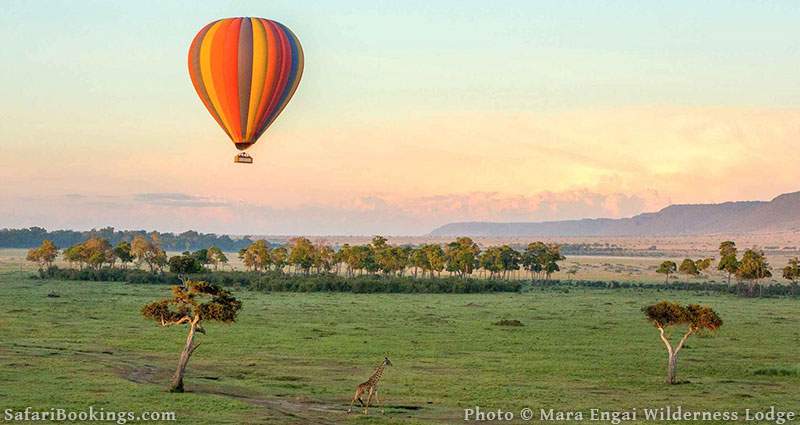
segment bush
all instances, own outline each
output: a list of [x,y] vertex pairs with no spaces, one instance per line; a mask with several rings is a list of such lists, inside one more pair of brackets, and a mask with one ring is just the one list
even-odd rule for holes
[[[223,286],[243,287],[265,292],[341,292],[364,293],[479,293],[502,292],[525,292],[536,290],[551,289],[566,293],[575,288],[604,289],[633,289],[688,290],[703,294],[722,293],[745,295],[739,288],[724,283],[704,282],[693,283],[673,282],[666,284],[657,284],[634,282],[578,280],[522,281],[471,279],[451,277],[417,279],[407,276],[368,275],[352,277],[346,277],[333,274],[313,275],[292,275],[279,272],[213,271],[203,269],[200,273],[180,274],[170,272],[154,273],[138,269],[126,269],[108,268],[75,270],[53,266],[45,270],[39,269],[39,279],[53,278],[65,280],[116,281],[143,284],[175,284],[183,276]],[[800,297],[800,291],[796,286],[784,285],[756,286],[755,294],[765,297]]]
[[234,286],[247,287],[253,290],[267,292],[342,292],[365,293],[472,293],[495,292],[519,292],[522,286],[520,281],[500,281],[469,279],[461,279],[453,277],[430,279],[416,279],[409,277],[370,275],[349,278],[332,274],[303,276],[274,272],[265,273],[234,271],[206,271],[184,275],[180,275],[172,272],[152,273],[137,269],[117,269],[105,268],[97,270],[89,269],[80,270],[52,267],[46,270],[40,270],[40,278],[50,278],[66,280],[105,281],[119,281],[142,284],[175,284],[182,276],[224,286]]

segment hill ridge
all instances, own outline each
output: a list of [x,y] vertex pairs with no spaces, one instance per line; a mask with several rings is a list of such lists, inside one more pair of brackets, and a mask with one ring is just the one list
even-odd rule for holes
[[576,237],[585,236],[642,236],[701,235],[727,233],[752,233],[764,231],[795,231],[800,229],[800,191],[780,194],[769,201],[729,201],[712,204],[675,204],[667,206],[655,212],[646,212],[630,217],[616,219],[608,218],[589,218],[569,220],[533,222],[499,222],[471,221],[450,223],[439,227],[430,232],[429,236],[480,236],[485,237],[508,236]]

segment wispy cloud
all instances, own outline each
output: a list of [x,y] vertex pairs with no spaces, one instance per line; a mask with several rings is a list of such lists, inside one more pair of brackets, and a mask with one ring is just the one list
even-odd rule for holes
[[140,193],[133,196],[133,201],[154,205],[158,205],[174,207],[189,207],[194,208],[217,207],[223,207],[228,205],[224,202],[205,197],[187,194],[185,193],[167,192],[165,193]]
[[186,193],[142,193],[125,196],[91,195],[29,198],[11,208],[9,203],[0,207],[5,222],[0,225],[11,227],[37,225],[53,228],[89,228],[109,225],[120,228],[151,228],[168,231],[182,231],[190,229],[219,233],[250,234],[366,235],[370,234],[415,235],[427,233],[434,227],[454,221],[540,221],[569,218],[626,216],[661,207],[668,201],[654,192],[635,195],[612,194],[606,195],[586,190],[564,192],[545,192],[532,195],[508,195],[495,192],[479,192],[410,198],[376,195],[346,198],[331,204],[305,204],[288,207],[277,207],[256,203],[214,199]]

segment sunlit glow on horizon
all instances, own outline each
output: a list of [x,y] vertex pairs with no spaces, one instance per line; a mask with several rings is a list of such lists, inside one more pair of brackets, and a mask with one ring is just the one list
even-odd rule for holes
[[[457,13],[447,14],[454,4],[388,6],[354,1],[346,8],[277,1],[266,10],[257,2],[223,6],[209,2],[144,7],[136,4],[11,3],[9,14],[0,16],[0,33],[11,46],[0,53],[3,68],[0,134],[0,228],[39,225],[52,228],[118,227],[208,231],[239,234],[421,234],[450,221],[528,221],[629,216],[673,204],[763,199],[798,190],[795,152],[800,139],[800,60],[798,53],[800,6],[792,2],[732,7],[721,17],[712,5],[695,6],[693,20],[684,19],[686,4],[658,5],[634,18],[621,5],[598,12],[564,5],[520,2],[505,10],[467,1]],[[235,149],[195,97],[186,72],[185,51],[195,31],[213,17],[258,14],[290,24],[306,51],[306,70],[295,98],[251,152],[256,161],[251,167],[232,164]],[[405,38],[397,34],[400,26],[414,30]],[[476,22],[486,32],[474,34]]]

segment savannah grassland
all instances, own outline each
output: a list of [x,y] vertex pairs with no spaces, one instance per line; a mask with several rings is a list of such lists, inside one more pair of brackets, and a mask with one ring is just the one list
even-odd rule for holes
[[[587,411],[590,407],[612,410],[680,405],[691,410],[733,410],[777,408],[800,411],[797,390],[800,386],[800,303],[790,299],[743,299],[732,296],[651,289],[616,289],[533,290],[517,294],[423,294],[263,293],[233,288],[245,306],[234,325],[209,323],[201,345],[190,362],[186,378],[187,394],[169,394],[165,390],[186,336],[181,327],[161,329],[138,315],[141,305],[169,294],[167,286],[93,282],[44,281],[28,278],[32,273],[6,258],[0,267],[0,408],[85,410],[90,406],[108,411],[175,411],[180,424],[246,423],[299,424],[397,424],[463,423],[463,408],[476,406],[517,411],[524,407]],[[678,378],[686,382],[672,387],[663,384],[667,356],[654,328],[644,320],[640,307],[663,299],[710,304],[726,322],[715,336],[692,337],[680,357]],[[385,354],[395,363],[384,375],[381,393],[387,405],[385,416],[376,407],[369,416],[344,414],[356,384],[364,380]],[[520,320],[522,327],[494,325],[502,319]]]

